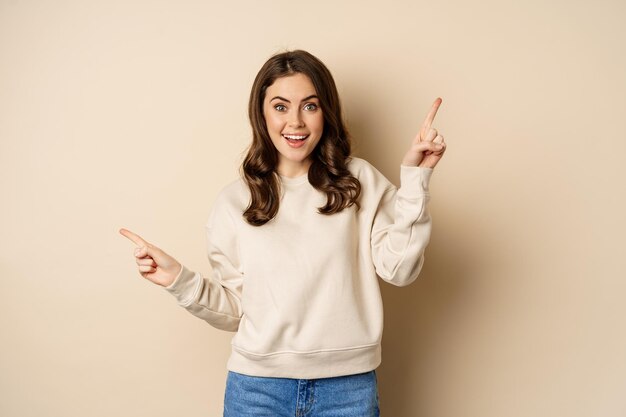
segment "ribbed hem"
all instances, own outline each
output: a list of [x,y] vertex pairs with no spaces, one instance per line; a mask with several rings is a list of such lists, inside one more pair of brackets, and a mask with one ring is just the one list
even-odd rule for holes
[[192,302],[202,281],[201,275],[189,269],[182,265],[181,269],[173,282],[168,286],[164,288],[177,299],[179,305],[186,306]]
[[375,369],[381,364],[381,345],[379,343],[362,347],[344,349],[309,352],[281,352],[261,355],[252,353],[232,345],[231,355],[227,363],[227,370],[253,376],[276,377],[302,379],[309,379],[333,377],[356,374],[370,371]]
[[425,195],[429,195],[429,183],[433,172],[433,168],[418,167],[401,165],[400,176],[400,187],[397,192],[403,197],[409,199]]

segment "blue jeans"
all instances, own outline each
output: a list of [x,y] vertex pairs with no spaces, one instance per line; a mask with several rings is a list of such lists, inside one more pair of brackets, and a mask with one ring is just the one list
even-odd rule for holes
[[379,401],[376,372],[374,370],[364,373],[336,377],[312,379],[299,379],[251,376],[228,371],[224,401],[224,417],[373,417],[379,417]]

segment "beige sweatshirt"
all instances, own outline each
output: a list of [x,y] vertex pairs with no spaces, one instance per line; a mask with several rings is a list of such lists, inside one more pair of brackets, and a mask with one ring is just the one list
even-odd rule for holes
[[352,157],[346,166],[361,181],[360,211],[354,206],[329,216],[316,212],[326,201],[325,194],[311,187],[307,175],[293,178],[281,176],[283,188],[278,215],[263,226],[256,227],[246,223],[242,215],[249,202],[249,191],[242,178],[231,182],[218,194],[206,225],[208,256],[212,271],[208,278],[183,266],[175,281],[165,289],[175,296],[180,306],[219,329],[236,332],[231,342],[232,350],[226,369],[249,375],[307,379],[348,375],[376,369],[381,361],[381,341],[383,329],[383,305],[377,276],[394,285],[405,286],[416,280],[424,261],[424,252],[430,238],[431,222],[427,207],[429,199],[428,186],[433,169],[400,165],[400,186],[399,190],[365,159]]

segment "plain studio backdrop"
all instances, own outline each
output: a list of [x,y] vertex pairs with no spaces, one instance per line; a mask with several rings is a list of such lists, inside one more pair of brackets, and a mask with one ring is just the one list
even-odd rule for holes
[[325,62],[336,79],[354,142],[354,155],[367,159],[398,186],[400,161],[436,97],[444,98],[434,124],[449,146],[431,181],[433,233],[421,277],[409,287],[396,288],[380,280],[385,308],[382,366],[378,368],[381,409],[383,417],[626,416],[626,320],[625,225],[626,5],[620,1],[317,1],[36,1],[0,0],[0,231],[0,415],[8,417],[221,416],[231,333],[219,331],[182,309],[167,292],[139,276],[133,255],[133,244],[117,232],[126,226],[206,277],[210,274],[203,228],[217,192],[235,177],[250,137],[246,105],[254,76],[265,60],[275,52],[298,48],[308,50]]

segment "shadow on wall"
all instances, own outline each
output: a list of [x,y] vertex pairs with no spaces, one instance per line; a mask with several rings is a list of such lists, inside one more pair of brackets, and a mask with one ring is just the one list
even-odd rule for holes
[[[382,364],[377,370],[382,415],[399,416],[428,415],[421,405],[432,403],[430,386],[434,374],[443,382],[447,377],[438,372],[437,363],[445,363],[446,359],[441,347],[447,343],[461,320],[459,316],[469,300],[476,296],[469,279],[480,271],[482,263],[486,261],[484,253],[477,256],[477,249],[471,247],[473,240],[468,238],[467,233],[474,228],[468,225],[481,223],[481,219],[470,220],[476,213],[464,213],[462,207],[446,210],[445,193],[440,189],[433,193],[429,208],[433,221],[433,230],[429,245],[426,250],[424,267],[416,281],[405,287],[397,287],[379,278],[384,305],[384,327],[382,349]],[[399,152],[396,145],[386,146],[377,140],[379,127],[368,114],[360,114],[361,108],[353,109],[348,128],[353,136],[353,154],[369,161],[393,182],[399,186],[399,164],[405,148]],[[445,169],[445,156],[441,164],[434,169]],[[481,233],[490,233],[483,229]]]
[[[446,202],[436,201],[434,195],[429,207],[433,221],[433,231],[425,255],[425,264],[417,280],[405,287],[397,287],[379,278],[384,306],[384,327],[382,349],[382,364],[377,370],[382,415],[403,416],[417,415],[427,410],[416,409],[419,405],[433,403],[427,398],[432,394],[429,390],[433,375],[437,370],[437,363],[446,362],[441,346],[446,344],[462,320],[459,316],[467,305],[477,294],[469,279],[484,268],[485,254],[477,254],[477,249],[469,246],[474,241],[466,235],[474,227],[467,227],[468,224],[481,224],[480,219],[470,220],[474,213],[465,213],[462,208],[457,207],[453,210],[445,210]],[[378,167],[386,166],[384,160],[393,158],[388,150],[381,149],[369,155],[361,151],[358,155]],[[435,192],[439,199],[444,198],[444,192]],[[371,139],[363,141],[362,137],[362,150]],[[447,376],[438,374],[439,380],[445,380]],[[484,228],[480,233],[489,233]]]
[[[430,385],[442,386],[441,380],[447,379],[437,364],[446,362],[447,349],[442,349],[457,323],[460,305],[464,305],[471,291],[468,277],[472,276],[472,260],[465,258],[470,251],[463,250],[453,229],[446,226],[438,215],[439,222],[434,228],[430,243],[426,251],[426,260],[423,270],[415,282],[405,287],[397,287],[380,280],[385,314],[382,350],[382,364],[377,371],[380,383],[379,389],[382,414],[400,416],[420,415],[425,412],[420,405],[432,403]],[[432,381],[434,374],[440,381]]]

